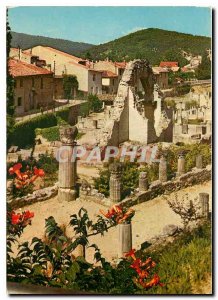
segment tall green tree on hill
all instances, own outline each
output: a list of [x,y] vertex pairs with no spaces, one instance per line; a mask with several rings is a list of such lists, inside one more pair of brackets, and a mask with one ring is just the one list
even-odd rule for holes
[[12,131],[13,131],[14,119],[14,113],[15,109],[14,104],[14,80],[9,71],[8,60],[9,62],[9,56],[11,45],[11,41],[12,37],[11,35],[11,31],[8,20],[8,10],[7,13],[6,32],[6,40],[7,46],[6,44],[7,50],[7,63],[6,61],[7,69],[7,86],[6,90],[7,96],[7,106],[6,104],[7,110],[7,138]]
[[200,80],[204,80],[211,79],[211,62],[209,58],[208,58],[206,54],[205,53],[202,57],[202,61],[198,68],[196,72],[196,77]]

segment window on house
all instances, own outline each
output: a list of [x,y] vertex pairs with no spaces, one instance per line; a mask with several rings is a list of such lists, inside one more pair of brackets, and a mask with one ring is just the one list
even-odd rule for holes
[[115,82],[113,78],[112,84],[114,85]]
[[36,86],[35,85],[35,80],[32,76],[32,87]]
[[93,74],[93,81],[97,80],[96,79],[96,74]]
[[96,94],[98,94],[98,87],[96,87]]
[[93,95],[93,87],[91,87],[91,92]]
[[43,88],[43,78],[41,77],[40,82],[40,86],[42,90]]
[[20,78],[20,87],[23,87],[23,80],[24,79]]
[[18,97],[17,100],[17,106],[22,106],[22,97]]
[[122,69],[119,69],[119,74],[121,77],[122,73]]

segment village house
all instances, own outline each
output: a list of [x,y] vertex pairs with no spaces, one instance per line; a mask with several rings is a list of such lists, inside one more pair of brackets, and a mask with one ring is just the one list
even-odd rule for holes
[[23,50],[20,48],[11,48],[10,51],[9,57],[13,59],[16,59],[25,62],[29,64],[33,64],[39,67],[45,67],[46,65],[46,61],[44,60],[39,59],[39,56],[32,55],[28,50]]
[[15,81],[15,88],[14,92],[15,96],[15,114],[18,116],[35,109],[42,107],[46,107],[52,105],[53,101],[53,73],[47,69],[43,68],[18,60],[14,59],[10,59],[8,65],[9,63],[9,71]]
[[160,62],[160,63],[159,67],[164,68],[166,68],[170,71],[174,72],[178,72],[179,70],[178,62],[164,61]]
[[168,70],[166,68],[156,67],[152,67],[153,75],[154,73],[156,83],[159,85],[160,89],[167,89],[168,87]]
[[63,91],[61,90],[62,74],[72,75],[76,75],[79,85],[79,91],[83,92],[84,95],[91,94],[102,94],[102,73],[97,70],[93,69],[93,64],[87,61],[72,55],[59,50],[55,49],[51,47],[41,46],[40,45],[27,50],[31,55],[37,56],[41,59],[45,60],[48,68],[53,71],[55,79],[55,84],[57,85],[56,92],[56,97],[58,98],[62,97]]
[[117,94],[118,86],[124,72],[126,66],[126,62],[114,62],[107,60],[103,61],[98,61],[93,64],[94,69],[103,72],[102,75],[102,90],[103,94],[110,94],[112,95]]

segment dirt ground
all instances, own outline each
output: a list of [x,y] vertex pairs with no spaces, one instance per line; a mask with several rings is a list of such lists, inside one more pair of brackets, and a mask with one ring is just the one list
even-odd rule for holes
[[[70,220],[70,215],[78,212],[81,207],[86,208],[89,214],[90,219],[94,219],[99,213],[99,209],[105,210],[105,207],[96,203],[79,200],[79,199],[73,202],[60,202],[57,196],[44,202],[39,202],[22,208],[22,210],[28,210],[33,211],[35,215],[32,222],[32,225],[25,228],[24,232],[19,242],[30,241],[35,236],[42,238],[44,231],[45,219],[52,215],[58,224],[68,224]],[[173,212],[169,207],[166,200],[162,195],[152,200],[134,206],[135,211],[135,215],[132,221],[133,241],[133,248],[140,249],[142,243],[157,235],[161,234],[164,226],[169,224],[182,225],[180,217]],[[98,245],[104,257],[109,260],[117,257],[118,241],[118,227],[111,228],[102,238],[100,235],[94,236],[90,238],[90,246],[93,242]],[[212,182],[210,181],[201,185],[197,185],[181,190],[177,192],[179,198],[188,193],[190,199],[194,199],[201,192],[207,192],[210,196],[210,212],[212,209],[211,204],[212,190]],[[87,260],[92,262],[93,256],[93,252],[91,248],[87,250]],[[175,192],[167,196],[171,199],[175,198]],[[71,236],[72,232],[70,227],[67,227],[67,233]]]

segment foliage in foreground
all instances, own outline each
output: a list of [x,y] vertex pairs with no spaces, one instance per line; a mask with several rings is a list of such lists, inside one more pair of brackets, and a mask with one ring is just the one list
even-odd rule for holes
[[[16,236],[20,236],[24,228],[30,223],[24,223],[24,227],[22,227],[23,215],[29,218],[34,217],[33,213],[25,212],[21,215],[14,212],[8,214],[7,223],[8,230],[7,273],[9,281],[67,288],[92,292],[104,293],[133,294],[138,292],[142,289],[148,289],[160,284],[160,279],[156,272],[156,265],[151,258],[142,260],[135,258],[134,249],[126,255],[134,259],[122,259],[118,266],[114,267],[102,257],[99,249],[95,244],[89,245],[88,238],[93,235],[99,234],[103,235],[110,227],[117,225],[116,221],[112,218],[103,219],[100,215],[95,223],[90,220],[86,210],[81,208],[78,214],[71,215],[70,225],[75,235],[73,239],[68,238],[63,229],[58,225],[53,217],[46,218],[46,230],[45,239],[33,238],[31,242],[25,242],[18,246],[19,253],[14,257],[11,246],[17,243]],[[96,264],[92,264],[86,261],[83,256],[74,257],[73,250],[79,245],[86,247],[92,247],[95,251],[94,257]],[[121,208],[115,207],[117,211],[125,215]],[[14,226],[19,226],[17,230],[13,230]]]
[[150,252],[149,249],[144,251],[145,257],[152,255],[152,257],[158,265],[158,273],[163,283],[165,283],[163,287],[155,287],[149,291],[143,291],[143,293],[160,294],[192,294],[197,292],[204,294],[205,282],[211,275],[212,268],[211,245],[211,223],[206,223],[191,231],[193,232],[185,232],[176,239],[172,244],[170,243],[165,246],[160,247],[154,251]]

